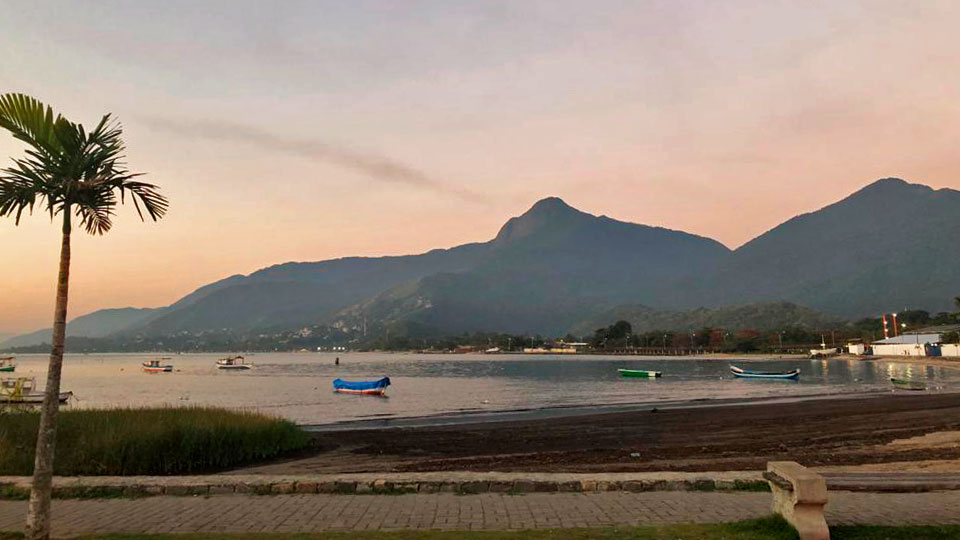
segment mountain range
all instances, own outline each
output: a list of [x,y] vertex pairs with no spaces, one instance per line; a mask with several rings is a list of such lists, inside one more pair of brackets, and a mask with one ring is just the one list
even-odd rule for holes
[[[780,308],[750,308],[768,318],[775,311],[800,324],[821,324],[835,319],[861,317],[908,307],[936,311],[950,308],[950,299],[960,293],[960,244],[952,240],[960,231],[960,191],[935,189],[893,178],[880,180],[825,208],[793,218],[733,251],[709,238],[658,227],[629,223],[582,212],[553,197],[540,200],[522,215],[508,220],[492,240],[414,255],[390,257],[353,257],[317,262],[293,262],[272,266],[247,275],[237,275],[206,285],[167,307],[152,309],[104,309],[72,320],[67,335],[91,337],[154,336],[228,329],[240,333],[276,332],[317,325],[413,335],[451,335],[473,330],[554,335],[606,325],[628,313],[638,322],[655,311],[657,324],[669,324],[671,311],[760,303]],[[2,348],[35,344],[48,339],[49,330],[14,337],[0,344]]]
[[815,331],[841,327],[844,322],[842,318],[830,315],[808,308],[787,302],[769,302],[711,308],[702,307],[686,310],[669,310],[657,309],[642,305],[621,305],[577,324],[570,331],[576,336],[586,336],[614,321],[624,320],[630,323],[633,332],[644,333],[660,330],[677,330],[690,331],[705,328],[726,328],[732,330],[749,329],[765,332],[790,328]]

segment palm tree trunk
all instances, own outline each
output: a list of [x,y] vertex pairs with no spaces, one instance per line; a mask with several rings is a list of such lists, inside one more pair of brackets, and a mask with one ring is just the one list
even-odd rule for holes
[[51,351],[44,399],[41,412],[36,448],[35,462],[27,522],[27,540],[48,540],[50,536],[51,508],[53,469],[56,428],[56,419],[58,411],[65,338],[70,262],[70,238],[71,230],[69,206],[64,209],[64,217],[61,252]]

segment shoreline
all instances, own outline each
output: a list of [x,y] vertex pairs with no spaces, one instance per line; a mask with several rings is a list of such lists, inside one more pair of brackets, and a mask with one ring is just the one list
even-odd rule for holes
[[887,392],[800,399],[761,400],[659,407],[625,411],[595,411],[591,414],[545,418],[504,418],[496,422],[313,431],[314,446],[310,451],[275,462],[239,469],[240,474],[317,474],[340,473],[474,471],[580,473],[744,471],[764,469],[768,461],[791,460],[813,467],[852,467],[900,463],[942,463],[941,470],[960,470],[960,444],[947,434],[960,433],[960,393],[915,394]]
[[[297,424],[300,428],[311,433],[324,433],[346,431],[429,427],[452,426],[489,423],[535,421],[610,414],[711,408],[722,407],[793,403],[824,400],[863,399],[891,394],[893,390],[866,390],[858,392],[842,392],[770,397],[722,398],[703,398],[607,404],[599,403],[520,408],[491,411],[460,411],[414,416],[345,420],[330,423],[310,424]],[[960,389],[938,392],[936,394],[960,394]]]

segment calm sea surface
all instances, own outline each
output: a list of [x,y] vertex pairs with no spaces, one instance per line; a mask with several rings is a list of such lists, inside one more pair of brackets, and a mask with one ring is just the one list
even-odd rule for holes
[[[960,390],[960,369],[892,361],[827,360],[734,360],[588,356],[584,357],[534,357],[519,355],[431,355],[367,353],[313,354],[277,354],[247,355],[254,368],[244,372],[219,372],[213,362],[223,354],[196,354],[171,356],[174,373],[143,374],[140,362],[160,355],[69,355],[65,361],[63,389],[75,392],[74,408],[161,405],[213,405],[238,408],[252,408],[310,425],[352,420],[579,405],[638,403],[676,400],[784,396],[890,390],[890,376],[926,380],[931,391]],[[393,380],[387,398],[333,394],[332,380],[338,377],[349,380],[371,380],[387,375]],[[727,368],[731,363],[755,369],[783,370],[798,367],[802,369],[800,382],[733,379]],[[42,356],[20,356],[16,376],[35,376],[43,385],[47,359]],[[621,378],[616,368],[662,370],[664,377],[656,380]],[[340,356],[340,366],[334,366],[334,357]]]

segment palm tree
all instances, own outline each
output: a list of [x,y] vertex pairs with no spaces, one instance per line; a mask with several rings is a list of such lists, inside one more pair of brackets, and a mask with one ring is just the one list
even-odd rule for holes
[[0,216],[12,216],[18,226],[24,211],[32,213],[35,205],[43,207],[52,219],[62,217],[62,240],[51,350],[45,394],[41,412],[27,525],[27,539],[49,539],[50,509],[54,449],[66,326],[72,220],[76,218],[80,227],[89,234],[102,235],[110,230],[117,203],[123,203],[128,193],[142,221],[145,214],[155,221],[165,214],[168,204],[156,186],[134,180],[139,174],[129,172],[124,165],[122,127],[107,114],[92,131],[87,132],[82,125],[70,122],[36,99],[20,94],[0,94],[0,126],[28,146],[24,158],[13,158],[13,166],[0,170]]

